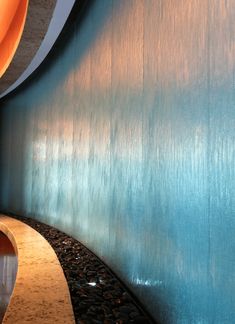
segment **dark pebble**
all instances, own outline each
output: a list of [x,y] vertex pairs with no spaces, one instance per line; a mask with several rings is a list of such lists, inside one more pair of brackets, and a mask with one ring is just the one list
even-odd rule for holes
[[120,308],[119,306],[119,311],[122,313],[128,314],[131,313],[132,309],[130,307],[126,306],[121,306]]
[[149,322],[148,318],[147,318],[143,316],[136,316],[138,317],[134,318],[133,323],[138,324],[144,324],[149,323]]

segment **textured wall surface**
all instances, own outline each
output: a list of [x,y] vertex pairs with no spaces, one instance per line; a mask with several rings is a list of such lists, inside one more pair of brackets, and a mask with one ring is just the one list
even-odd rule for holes
[[80,24],[75,24],[72,37],[67,47],[48,69],[28,87],[1,105],[1,190],[0,205],[2,209],[30,216],[51,224],[71,234],[84,243],[114,269],[143,302],[151,313],[162,323],[233,323],[235,316],[235,87],[234,79],[235,63],[235,1],[228,0],[96,0]]

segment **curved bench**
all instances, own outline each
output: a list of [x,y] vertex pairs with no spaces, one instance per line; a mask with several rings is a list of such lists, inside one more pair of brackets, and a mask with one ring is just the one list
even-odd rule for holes
[[41,324],[59,323],[74,324],[75,322],[68,286],[62,269],[54,251],[46,240],[36,231],[29,226],[19,221],[4,215],[0,215],[0,230],[9,238],[13,245],[18,259],[18,269],[14,289],[3,320],[3,324],[21,324],[28,323]]

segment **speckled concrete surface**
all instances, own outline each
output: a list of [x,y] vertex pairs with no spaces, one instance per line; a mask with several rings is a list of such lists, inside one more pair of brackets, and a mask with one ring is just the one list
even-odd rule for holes
[[56,255],[54,251],[45,239],[35,230],[23,223],[0,214],[0,231],[6,234],[11,241],[18,257],[18,268],[16,280],[13,292],[3,320],[3,324],[16,324],[33,323],[37,324],[48,323],[61,323],[72,324],[75,322],[71,303],[70,295],[63,271]]

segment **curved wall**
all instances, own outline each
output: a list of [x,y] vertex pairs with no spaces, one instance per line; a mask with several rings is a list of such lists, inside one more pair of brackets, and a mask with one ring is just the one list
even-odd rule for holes
[[162,323],[233,323],[235,316],[235,186],[234,147],[235,135],[234,82],[235,42],[235,6],[233,1],[163,0],[134,1],[97,0],[89,9],[81,24],[75,23],[72,36],[68,45],[46,70],[25,89],[1,104],[1,209],[30,216],[51,224],[73,235],[85,244],[111,266],[143,302],[151,313]]

